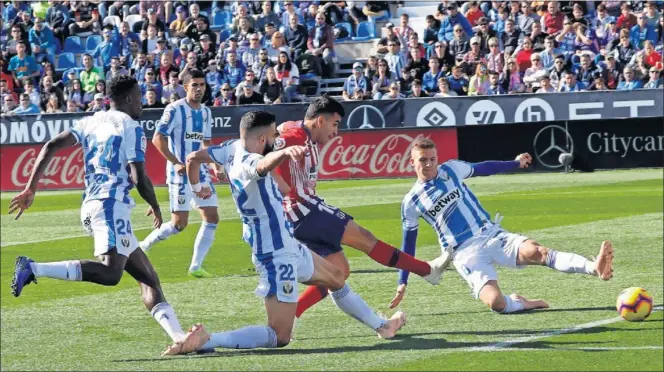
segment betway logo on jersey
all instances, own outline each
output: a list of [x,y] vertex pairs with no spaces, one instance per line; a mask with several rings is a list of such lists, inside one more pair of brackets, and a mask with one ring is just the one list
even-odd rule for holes
[[185,132],[185,140],[189,140],[202,141],[204,140],[204,135],[201,133],[195,133],[197,132],[191,133],[187,132],[186,134]]
[[430,217],[434,218],[441,213],[443,213],[451,206],[456,205],[460,197],[460,189],[456,188],[451,191],[445,194],[434,201],[433,206],[426,212]]

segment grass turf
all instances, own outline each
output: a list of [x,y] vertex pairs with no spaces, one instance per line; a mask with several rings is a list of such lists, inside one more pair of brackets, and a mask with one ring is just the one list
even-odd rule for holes
[[[551,310],[504,316],[493,314],[471,297],[467,286],[453,269],[446,273],[443,285],[435,288],[413,277],[402,305],[410,320],[397,338],[389,341],[377,340],[374,333],[342,313],[327,300],[315,306],[299,320],[296,340],[285,349],[245,351],[223,350],[207,355],[173,358],[158,358],[168,339],[140,303],[137,286],[128,275],[115,288],[45,279],[28,287],[20,298],[12,297],[9,290],[15,255],[25,254],[41,262],[91,257],[92,241],[81,232],[79,217],[80,192],[39,193],[34,206],[18,221],[4,214],[1,219],[0,299],[1,303],[1,362],[3,370],[221,370],[362,370],[373,369],[460,370],[662,370],[662,312],[641,323],[616,322],[562,335],[535,339],[492,352],[487,347],[503,342],[615,317],[615,298],[622,288],[639,285],[649,289],[657,304],[662,304],[662,170],[642,170],[570,174],[527,174],[471,179],[467,181],[490,213],[501,212],[505,229],[529,235],[544,245],[589,256],[597,253],[601,240],[610,238],[616,247],[615,276],[610,283],[579,275],[568,275],[538,267],[515,270],[498,268],[502,290],[549,301]],[[248,246],[241,241],[241,227],[226,186],[218,186],[222,221],[205,267],[218,277],[202,281],[185,276],[200,218],[193,214],[188,230],[154,247],[150,256],[162,281],[169,302],[173,303],[183,327],[201,321],[211,330],[226,330],[266,321],[263,306],[252,293],[256,283]],[[399,202],[412,184],[411,180],[365,180],[321,183],[318,189],[330,204],[341,207],[380,238],[395,245],[400,243]],[[353,272],[348,283],[376,310],[385,312],[395,289],[396,272],[379,265],[352,249],[346,250]],[[418,241],[418,257],[431,259],[439,252],[432,229],[422,223]],[[142,215],[146,206],[140,202],[131,221],[140,240],[149,233],[150,220]],[[11,194],[2,194],[0,206],[6,212]],[[157,193],[167,211],[166,190],[161,188]]]

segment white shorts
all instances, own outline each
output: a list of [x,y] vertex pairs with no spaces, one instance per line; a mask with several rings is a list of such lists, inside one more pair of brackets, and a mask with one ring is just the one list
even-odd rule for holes
[[133,206],[120,202],[114,199],[104,199],[102,200],[89,200],[82,205],[81,212],[81,220],[83,227],[94,239],[94,256],[100,256],[106,254],[110,250],[115,248],[118,254],[128,257],[138,246],[138,242],[132,230],[130,219]]
[[499,228],[495,228],[479,236],[473,237],[462,244],[455,252],[453,256],[453,263],[458,272],[468,283],[475,298],[479,298],[479,292],[488,281],[493,280],[497,280],[497,274],[494,264],[512,268],[521,268],[517,263],[518,250],[521,244],[528,239],[526,236],[507,232]]
[[272,253],[264,254],[260,256],[252,255],[252,260],[259,275],[259,283],[255,291],[256,295],[262,299],[275,294],[280,302],[293,303],[297,303],[298,299],[298,283],[306,282],[310,280],[314,272],[314,265],[313,258],[309,249],[296,242],[296,249],[291,249],[285,248]]
[[211,188],[212,195],[207,199],[201,199],[193,193],[189,184],[187,183],[183,183],[179,184],[168,184],[169,191],[170,209],[171,212],[180,212],[184,211],[189,212],[191,208],[216,207],[218,206],[218,201],[216,191],[214,187],[211,183],[202,183],[202,186]]

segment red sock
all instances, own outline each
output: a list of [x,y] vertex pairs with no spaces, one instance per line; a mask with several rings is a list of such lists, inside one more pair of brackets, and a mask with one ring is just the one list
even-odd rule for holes
[[420,276],[425,276],[430,274],[431,268],[427,262],[419,260],[412,256],[407,254],[384,242],[379,240],[370,252],[368,256],[375,261],[385,266],[401,269],[414,273]]
[[296,317],[300,317],[306,310],[325,298],[328,294],[327,288],[323,287],[310,286],[298,297],[298,304],[296,310]]

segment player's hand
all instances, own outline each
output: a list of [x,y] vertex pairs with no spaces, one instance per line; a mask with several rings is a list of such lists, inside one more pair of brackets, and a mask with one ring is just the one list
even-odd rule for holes
[[519,155],[518,155],[515,160],[520,162],[519,168],[528,168],[531,162],[532,162],[532,158],[530,154],[528,153],[523,153]]
[[150,207],[147,212],[146,216],[153,216],[153,222],[154,220],[153,226],[154,228],[158,228],[162,225],[163,221],[163,217],[162,217],[160,209],[154,209]]
[[306,147],[304,146],[290,146],[292,147],[287,147],[284,151],[292,160],[296,161],[300,161],[304,156],[306,151]]
[[215,163],[210,168],[210,170],[213,176],[220,182],[224,183],[228,183],[228,178],[226,174],[221,166]]
[[17,216],[16,214],[15,220],[19,219],[25,210],[26,210],[30,207],[34,200],[34,194],[31,190],[26,188],[22,192],[17,195],[10,201],[9,208],[9,214],[13,214],[14,212],[18,211]]
[[406,291],[406,284],[402,284],[397,287],[397,291],[395,296],[390,303],[390,304],[389,308],[392,309],[396,308],[404,298]]
[[186,166],[183,164],[176,164],[175,163],[174,168],[177,174],[181,175],[179,176],[184,176],[186,173]]
[[210,198],[212,193],[211,192],[211,188],[206,187],[202,187],[200,191],[201,192],[194,192],[198,197],[205,200]]

